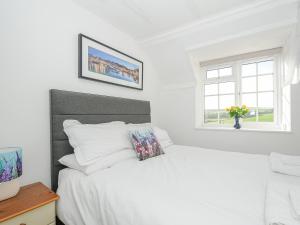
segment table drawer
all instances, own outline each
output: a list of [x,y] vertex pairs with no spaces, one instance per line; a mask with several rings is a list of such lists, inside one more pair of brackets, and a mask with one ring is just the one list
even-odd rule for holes
[[20,215],[8,220],[1,223],[0,224],[3,225],[55,225],[55,202],[53,202],[48,204],[32,210]]

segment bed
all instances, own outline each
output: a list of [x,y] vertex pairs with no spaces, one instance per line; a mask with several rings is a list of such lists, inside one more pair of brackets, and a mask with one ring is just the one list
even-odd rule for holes
[[[135,100],[55,90],[51,90],[51,157],[52,187],[60,196],[57,207],[57,216],[67,225],[181,225],[185,224],[194,225],[205,224],[214,225],[265,225],[265,205],[266,191],[270,172],[269,157],[264,155],[247,154],[214,150],[188,146],[173,145],[165,149],[165,154],[143,161],[139,161],[135,158],[126,159],[110,168],[98,171],[88,176],[76,170],[62,167],[57,160],[63,156],[73,152],[63,131],[62,124],[65,119],[75,119],[85,123],[100,123],[121,120],[128,123],[143,123],[151,121],[150,110],[150,102]],[[59,219],[57,224],[63,224]]]
[[87,176],[75,170],[65,169],[60,174],[58,194],[61,198],[58,204],[58,216],[68,224],[80,225],[84,224],[93,225],[119,225],[123,224],[130,225],[152,225],[156,224],[177,225],[187,224],[192,225],[206,224],[213,225],[264,225],[264,200],[267,174],[269,169],[267,156],[251,155],[208,150],[193,147],[173,145],[167,148],[166,154],[140,162],[135,159],[129,159],[111,168]]

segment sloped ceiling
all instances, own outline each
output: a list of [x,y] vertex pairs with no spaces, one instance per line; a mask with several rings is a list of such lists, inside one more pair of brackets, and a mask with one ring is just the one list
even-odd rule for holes
[[235,15],[218,20],[208,24],[203,24],[181,32],[156,38],[149,42],[144,43],[144,47],[152,60],[160,75],[161,83],[165,86],[176,84],[184,87],[189,83],[194,83],[195,79],[195,61],[199,63],[196,66],[202,61],[210,60],[225,57],[273,48],[283,47],[291,32],[295,27],[297,20],[297,2],[286,1],[286,4],[278,5],[266,8],[263,10],[253,10],[241,15]]
[[74,0],[74,1],[113,25],[119,29],[129,34],[136,39],[141,40],[147,39],[170,30],[187,25],[196,21],[204,19],[221,13],[227,11],[231,11],[239,8],[246,7],[250,4],[259,4],[271,1],[269,0],[187,0]]

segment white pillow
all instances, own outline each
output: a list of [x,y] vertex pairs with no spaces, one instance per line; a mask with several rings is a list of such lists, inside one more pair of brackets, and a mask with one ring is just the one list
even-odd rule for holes
[[173,143],[166,130],[160,129],[162,128],[156,127],[154,126],[153,128],[155,136],[156,136],[161,145],[163,149],[168,147],[172,145],[173,145]]
[[105,123],[93,124],[83,124],[77,120],[65,120],[63,123],[63,127],[66,128],[70,126],[78,125],[82,125],[94,127],[113,126],[116,125],[125,125],[125,122],[121,121],[114,121]]
[[129,128],[129,129],[139,126],[137,127],[141,126],[148,127],[152,127],[153,130],[155,135],[157,138],[162,148],[164,149],[172,145],[173,145],[173,143],[166,130],[164,130],[158,127],[153,125],[154,124],[149,123],[133,124],[131,123],[127,125]]
[[81,166],[90,164],[94,162],[99,159],[116,152],[126,149],[132,149],[132,147],[128,136],[128,132],[126,127],[124,123],[120,122],[116,122],[103,124],[98,124],[94,125],[90,124],[82,124],[77,121],[68,121],[68,120],[63,123],[65,133],[66,133],[69,139],[70,144],[74,149],[75,156],[78,162]]
[[98,159],[98,160],[91,164],[86,166],[83,166],[79,165],[76,159],[75,154],[72,154],[66,155],[59,159],[58,161],[62,164],[72,169],[74,169],[82,172],[86,174],[87,175],[89,175],[97,171],[112,167],[118,163],[131,158],[136,158],[136,154],[133,150],[129,149],[130,150],[125,150],[118,152],[112,154],[106,157]]

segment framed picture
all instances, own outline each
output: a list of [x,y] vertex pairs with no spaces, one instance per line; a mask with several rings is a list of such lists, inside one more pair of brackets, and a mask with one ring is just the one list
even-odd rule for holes
[[82,34],[79,34],[79,77],[113,84],[127,87],[142,90],[143,88],[143,62],[117,50],[111,47],[86,36]]

